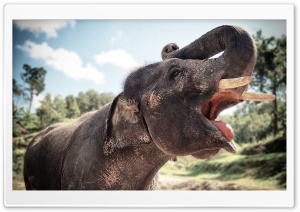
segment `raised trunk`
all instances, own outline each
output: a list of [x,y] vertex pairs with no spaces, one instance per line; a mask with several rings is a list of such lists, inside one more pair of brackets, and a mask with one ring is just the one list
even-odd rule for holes
[[[206,59],[220,52],[224,51],[223,55],[214,60],[217,61],[212,65],[220,70],[225,71],[223,78],[233,78],[243,76],[247,76],[251,75],[255,65],[256,61],[256,49],[252,38],[246,31],[239,27],[233,26],[226,26],[221,26],[214,29],[205,34],[190,44],[183,48],[170,52],[170,48],[167,46],[163,49],[162,54],[163,59],[175,58],[186,59]],[[171,49],[178,49],[176,47]]]

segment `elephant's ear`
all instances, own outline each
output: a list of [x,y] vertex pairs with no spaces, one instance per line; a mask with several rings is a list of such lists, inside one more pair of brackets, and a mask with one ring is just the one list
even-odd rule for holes
[[139,110],[138,103],[132,100],[125,99],[122,93],[116,97],[113,102],[110,110],[106,125],[106,139],[104,145],[104,153],[107,154],[112,153],[116,149],[124,148],[129,146],[133,146],[141,144],[146,144],[151,142],[151,138],[148,131],[147,126]]

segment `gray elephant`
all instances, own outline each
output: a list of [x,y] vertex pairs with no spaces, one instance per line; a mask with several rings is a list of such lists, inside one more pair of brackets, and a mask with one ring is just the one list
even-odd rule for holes
[[[256,62],[256,49],[252,38],[245,30],[235,26],[220,26],[208,32],[187,46],[181,49],[175,44],[170,44],[164,47],[162,51],[163,61],[142,67],[130,73],[125,82],[123,92],[116,97],[113,101],[97,111],[87,113],[72,122],[52,125],[41,132],[34,138],[28,146],[24,163],[24,178],[27,190],[145,190],[154,188],[156,173],[167,161],[175,156],[191,155],[200,159],[207,159],[213,157],[222,149],[235,153],[235,147],[232,141],[233,133],[229,126],[222,122],[215,120],[220,112],[245,100],[268,100],[272,97],[261,94],[252,94],[245,91],[251,80],[251,75]],[[210,57],[224,50],[220,57],[212,59]]]

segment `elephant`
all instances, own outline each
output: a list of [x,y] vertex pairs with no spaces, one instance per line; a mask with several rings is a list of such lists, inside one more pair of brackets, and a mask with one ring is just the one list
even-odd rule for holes
[[[252,79],[251,77],[256,61],[256,47],[252,38],[245,30],[237,26],[224,25],[213,29],[181,49],[174,43],[170,43],[163,48],[161,53],[162,61],[140,67],[130,73],[124,83],[123,92],[116,96],[112,102],[95,111],[89,112],[70,122],[55,124],[41,131],[30,143],[27,148],[24,160],[24,179],[27,190],[150,190],[155,188],[158,170],[169,160],[177,156],[191,155],[199,159],[208,159],[214,157],[222,149],[232,153],[237,152],[233,140],[233,131],[229,125],[220,121],[216,120],[220,112],[245,100],[251,100],[264,101],[273,98],[265,94],[248,93],[247,88]],[[211,57],[220,52],[224,53],[215,59]]]

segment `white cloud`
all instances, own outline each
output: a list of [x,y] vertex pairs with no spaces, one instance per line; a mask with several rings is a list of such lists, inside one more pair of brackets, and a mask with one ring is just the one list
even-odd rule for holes
[[129,42],[129,40],[123,31],[119,30],[118,32],[117,30],[116,36],[115,34],[112,38],[111,36],[111,44],[113,44],[118,40],[122,39],[122,41],[127,42]]
[[120,67],[124,69],[129,69],[138,67],[144,64],[140,61],[136,61],[131,54],[122,49],[118,49],[116,50],[110,50],[107,52],[103,52],[97,55],[94,55],[94,57],[97,63],[101,65],[104,64],[112,64],[116,66]]
[[71,51],[61,48],[55,49],[51,48],[48,44],[44,42],[40,44],[37,44],[31,41],[26,41],[23,46],[18,45],[15,47],[21,50],[28,54],[31,58],[44,60],[44,62],[48,65],[70,77],[77,80],[82,79],[86,79],[94,81],[95,83],[99,83],[103,82],[104,77],[102,72],[98,71],[94,66],[88,63],[84,65],[79,55],[75,52]]
[[37,35],[39,35],[41,33],[45,33],[48,38],[55,38],[58,36],[57,31],[70,25],[71,28],[74,28],[76,23],[76,21],[72,20],[17,20],[13,23],[17,26],[22,30],[28,30],[33,33]]

